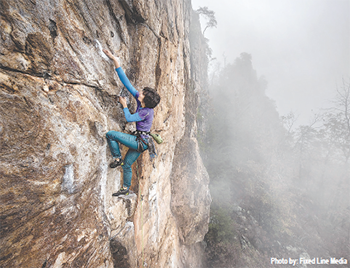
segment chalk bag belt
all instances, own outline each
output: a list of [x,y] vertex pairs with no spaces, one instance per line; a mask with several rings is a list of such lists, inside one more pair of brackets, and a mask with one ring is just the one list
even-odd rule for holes
[[[148,142],[147,142],[140,136],[143,135],[149,135],[149,132],[141,131],[135,130],[137,131],[135,131],[131,134],[136,136],[136,140],[138,143],[138,147],[137,151],[141,153],[148,149]],[[147,147],[145,150],[144,145],[147,145]]]

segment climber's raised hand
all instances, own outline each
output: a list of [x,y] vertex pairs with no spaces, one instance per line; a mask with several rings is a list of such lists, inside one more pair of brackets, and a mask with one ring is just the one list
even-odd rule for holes
[[103,49],[103,51],[109,58],[113,60],[114,58],[113,54],[108,50],[107,49]]
[[113,60],[115,67],[115,68],[119,68],[120,66],[120,65],[117,59],[109,50],[105,49],[103,49],[103,52],[112,60]]

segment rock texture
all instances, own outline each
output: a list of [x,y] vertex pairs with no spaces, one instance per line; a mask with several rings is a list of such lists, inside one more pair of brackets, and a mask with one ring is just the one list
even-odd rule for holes
[[[0,0],[0,213],[0,267],[201,267],[202,242],[208,226],[210,198],[207,173],[199,156],[196,135],[196,117],[200,84],[196,79],[193,58],[191,64],[191,47],[189,36],[191,21],[191,4],[189,0],[165,1],[161,0],[79,1],[66,0],[50,1]],[[147,152],[142,155],[134,166],[132,189],[135,193],[126,198],[112,198],[111,194],[120,187],[120,171],[107,168],[111,158],[105,138],[106,131],[128,129],[121,107],[113,101],[113,95],[121,94],[122,86],[111,64],[100,51],[101,46],[109,49],[118,56],[127,75],[138,90],[151,85],[162,97],[161,103],[155,110],[154,132],[160,133],[165,142],[157,146],[158,156],[151,162]],[[131,109],[136,103],[130,102]]]

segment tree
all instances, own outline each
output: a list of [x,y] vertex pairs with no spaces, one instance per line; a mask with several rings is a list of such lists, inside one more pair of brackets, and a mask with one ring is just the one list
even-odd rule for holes
[[[210,188],[212,199],[210,224],[208,233],[205,238],[208,245],[206,251],[209,267],[265,267],[256,263],[250,266],[244,261],[245,257],[241,257],[242,247],[253,248],[261,243],[256,232],[263,233],[263,241],[269,234],[274,234],[279,225],[278,218],[273,214],[277,209],[268,190],[266,171],[266,165],[270,165],[270,160],[275,151],[276,143],[280,140],[279,133],[282,128],[278,114],[273,103],[265,94],[264,90],[268,84],[264,78],[258,78],[257,74],[253,67],[251,54],[243,53],[232,64],[228,64],[218,71],[217,76],[210,85],[210,97],[211,111],[208,115],[208,131],[201,149],[205,159],[204,163],[207,168],[210,178]],[[250,226],[255,226],[254,230],[245,231],[248,219],[257,219]],[[250,259],[260,260],[250,255]],[[267,241],[263,246],[269,248]],[[249,255],[248,251],[244,252],[245,256]],[[236,210],[231,208],[234,203]]]
[[215,16],[215,12],[211,10],[208,9],[208,7],[201,7],[195,11],[200,15],[203,15],[207,21],[206,27],[205,27],[203,31],[203,35],[208,28],[212,28],[217,26],[217,22]]
[[298,116],[297,116],[291,111],[285,116],[281,116],[282,121],[284,126],[289,134],[291,134],[294,126],[298,118]]
[[337,94],[336,98],[334,102],[335,106],[330,109],[330,112],[325,115],[325,121],[324,125],[325,127],[325,131],[331,136],[333,141],[335,145],[342,153],[345,159],[345,163],[347,163],[350,157],[350,83],[343,80],[343,84],[340,89],[337,90]]

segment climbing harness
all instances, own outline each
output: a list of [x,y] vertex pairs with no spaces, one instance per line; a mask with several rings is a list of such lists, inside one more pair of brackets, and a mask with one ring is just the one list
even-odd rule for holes
[[[138,143],[138,147],[137,151],[141,153],[148,149],[151,160],[152,159],[157,155],[155,146],[153,140],[154,139],[149,138],[149,134],[150,135],[153,137],[150,132],[135,130],[132,134],[136,136],[136,139]],[[160,137],[158,134],[154,134],[152,135],[157,135]],[[148,147],[144,148],[144,146],[145,145]],[[143,138],[142,136],[143,134]]]
[[[148,135],[143,133],[147,133],[145,132],[139,131],[137,130],[133,132],[132,135],[136,136],[136,140],[138,144],[137,152],[138,151],[140,153],[144,152],[145,150],[149,149],[149,140],[146,141],[141,135]],[[148,147],[144,148],[144,146],[145,145]]]
[[137,130],[133,132],[133,134],[134,136],[136,132],[136,135],[149,135],[159,144],[163,143],[163,140],[159,134],[149,132],[145,131],[141,131]]

